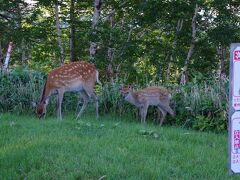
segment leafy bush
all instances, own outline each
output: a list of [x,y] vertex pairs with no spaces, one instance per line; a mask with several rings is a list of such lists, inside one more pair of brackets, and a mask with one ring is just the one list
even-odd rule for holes
[[26,69],[15,69],[15,70],[7,74],[0,73],[0,111],[3,112],[9,111],[12,112],[16,112],[20,114],[29,111],[31,103],[30,102],[38,97],[39,93],[40,90],[43,85],[43,83],[44,75],[38,72],[30,71]]
[[204,81],[200,82],[193,79],[193,81],[184,86],[178,85],[173,86],[173,101],[177,116],[176,119],[175,124],[184,126],[185,127],[192,127],[195,129],[203,131],[206,130],[210,130],[219,132],[227,128],[227,123],[228,101],[228,80],[226,77],[220,81],[219,81],[218,77],[212,77],[214,78],[204,80]]

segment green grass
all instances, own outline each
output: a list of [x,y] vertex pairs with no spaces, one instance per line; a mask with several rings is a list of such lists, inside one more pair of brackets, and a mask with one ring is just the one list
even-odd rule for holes
[[60,122],[49,116],[44,120],[40,121],[36,118],[32,116],[18,116],[10,114],[0,114],[0,179],[100,179],[134,179],[138,180],[143,179],[149,180],[156,179],[225,179],[229,178],[227,164],[227,136],[226,132],[222,134],[204,133],[173,127],[160,127],[149,124],[142,125],[132,120],[128,120],[127,118],[108,115],[96,120],[94,115],[84,115],[81,120],[76,121],[72,115],[67,116],[64,112],[64,119]]

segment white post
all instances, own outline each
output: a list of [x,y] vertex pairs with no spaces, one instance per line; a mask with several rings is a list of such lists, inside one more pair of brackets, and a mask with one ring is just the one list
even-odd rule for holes
[[6,58],[4,64],[4,69],[6,70],[8,67],[10,56],[13,43],[11,42],[9,42],[8,50],[7,53]]
[[229,147],[229,172],[231,175],[240,173],[240,43],[232,43],[231,45],[230,58],[230,73],[229,80],[230,78],[229,87],[229,113],[228,132],[229,139],[228,143]]

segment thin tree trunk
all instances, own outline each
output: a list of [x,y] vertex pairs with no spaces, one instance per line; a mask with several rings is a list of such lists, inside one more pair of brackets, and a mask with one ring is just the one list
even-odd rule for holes
[[169,55],[168,53],[165,59],[167,61],[168,59],[168,63],[167,74],[167,81],[166,79],[168,85],[168,83],[169,83],[171,75],[171,69],[173,58],[171,54],[169,59]]
[[24,37],[22,37],[21,46],[21,50],[22,56],[21,54],[22,65],[25,66],[26,64],[26,45],[25,44],[26,42]]
[[[112,9],[104,19],[104,21],[105,23],[109,21],[114,14],[116,13],[116,9]],[[119,5],[117,9],[122,9],[122,7],[128,2],[126,1],[123,2]]]
[[72,62],[74,61],[76,57],[75,52],[75,31],[76,33],[75,24],[75,0],[71,0],[70,11],[70,61]]
[[61,33],[60,26],[59,17],[58,2],[55,3],[55,9],[54,7],[55,11],[56,26],[57,36],[58,44],[60,51],[60,64],[63,65],[64,63],[64,51],[61,38]]
[[176,27],[176,34],[175,39],[172,45],[173,48],[172,49],[170,53],[170,57],[169,54],[167,55],[166,60],[168,60],[167,78],[167,83],[169,83],[171,75],[171,67],[172,61],[175,59],[173,58],[176,50],[178,37],[182,29],[183,23],[183,19],[179,19]]
[[[102,6],[103,0],[94,0],[94,12],[93,16],[92,25],[93,35],[96,35],[96,31],[95,30],[97,26],[97,25],[99,22],[101,12],[101,8]],[[96,48],[97,46],[96,42],[91,41],[90,44],[89,53],[90,51],[90,60],[94,62],[96,52]]]
[[107,72],[109,79],[112,84],[114,83],[114,75],[113,64],[112,66],[113,62],[113,61],[115,49],[113,48],[108,47],[108,55],[109,63],[107,68]]
[[199,10],[198,4],[196,4],[194,15],[192,19],[192,38],[189,50],[187,56],[187,58],[185,60],[183,69],[181,75],[181,79],[180,84],[186,84],[187,78],[189,78],[185,76],[187,76],[187,70],[189,63],[190,59],[192,56],[195,45],[196,37],[196,31],[197,33],[196,24],[196,20],[197,14]]
[[20,47],[21,55],[21,60],[22,66],[25,66],[26,55],[25,50],[25,41],[22,25],[22,20],[21,9],[19,5],[18,8],[18,21],[19,29],[21,33],[20,36],[21,34],[20,38],[21,36],[21,43]]
[[217,46],[217,49],[219,57],[219,72],[220,82],[221,82],[225,73],[224,72],[224,68],[225,64],[223,63],[225,63],[226,51],[226,47],[224,45],[220,44],[218,48]]
[[[114,55],[116,51],[116,49],[112,47],[111,48],[111,44],[115,44],[110,41],[112,41],[110,38],[109,43],[109,48],[108,46],[107,51],[109,63],[107,67],[107,72],[109,79],[112,84],[114,83],[114,77],[115,79],[118,75],[121,65],[121,63],[116,66],[114,62]],[[116,24],[114,20],[114,16],[116,12],[116,9],[113,8],[104,19],[104,23],[109,23],[112,29],[114,28]],[[133,28],[130,28],[130,30],[128,34],[128,37],[127,42],[129,42],[131,38],[131,35]],[[120,8],[126,4],[126,1],[119,5],[117,9],[122,9]]]
[[0,69],[4,68],[3,67],[3,62],[4,64],[3,59],[3,55],[2,46],[2,42],[0,40]]
[[5,72],[6,71],[7,73],[10,58],[11,53],[13,44],[12,42],[9,42],[8,48],[5,60],[3,68]]

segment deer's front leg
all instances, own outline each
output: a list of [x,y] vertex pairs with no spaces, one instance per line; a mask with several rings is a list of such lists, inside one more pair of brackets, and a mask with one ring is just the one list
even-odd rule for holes
[[143,123],[145,123],[148,109],[149,105],[147,104],[145,104],[143,108]]
[[143,111],[143,107],[140,107],[139,109],[140,119],[142,124],[143,122],[143,115],[144,117],[143,113],[144,109]]
[[64,92],[63,90],[58,90],[57,101],[57,118],[58,120],[62,120],[61,109],[62,102],[63,98]]

